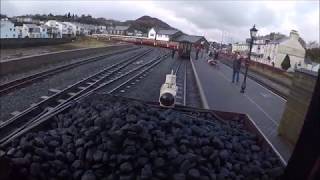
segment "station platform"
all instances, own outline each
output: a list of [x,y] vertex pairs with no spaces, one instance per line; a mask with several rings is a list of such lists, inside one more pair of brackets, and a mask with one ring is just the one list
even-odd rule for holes
[[228,66],[220,62],[217,67],[209,65],[207,62],[207,56],[204,54],[199,55],[198,60],[195,60],[195,56],[193,54],[190,59],[197,83],[201,98],[203,108],[224,111],[243,113],[248,115],[260,130],[276,151],[279,154],[283,161],[288,162],[293,149],[285,140],[278,136],[278,132],[277,130],[286,104],[286,100],[271,91],[250,78],[247,79],[247,84],[245,93],[240,93],[241,85],[243,80],[243,76],[241,73],[239,83],[232,83],[232,69]]

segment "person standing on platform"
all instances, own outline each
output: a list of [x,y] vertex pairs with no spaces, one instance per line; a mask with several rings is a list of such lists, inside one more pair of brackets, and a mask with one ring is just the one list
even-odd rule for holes
[[237,84],[239,81],[239,74],[241,66],[241,58],[239,52],[236,53],[236,57],[233,61],[233,72],[232,79],[232,83],[236,82],[235,81],[235,79]]
[[199,53],[200,49],[201,48],[197,47],[196,52],[196,58],[194,59],[198,60]]
[[214,53],[214,59],[217,60],[219,55],[219,53],[220,52],[216,51]]
[[175,47],[174,49],[173,47],[172,52],[171,58],[173,59],[175,55]]

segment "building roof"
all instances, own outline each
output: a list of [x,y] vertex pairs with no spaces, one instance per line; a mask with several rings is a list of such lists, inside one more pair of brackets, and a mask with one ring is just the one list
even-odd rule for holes
[[178,30],[168,29],[164,30],[166,29],[161,29],[157,31],[157,34],[172,35],[173,35],[179,32]]
[[41,28],[49,28],[50,26],[43,24],[45,25],[40,25]]
[[35,24],[24,24],[26,27],[31,28],[38,28],[40,27]]
[[114,30],[119,30],[124,31],[129,29],[129,26],[116,26],[115,25]]
[[202,38],[206,39],[202,36],[198,36],[190,35],[182,34],[184,35],[179,36],[174,39],[174,41],[181,42],[186,42],[195,43],[202,39]]
[[289,37],[285,37],[281,38],[270,41],[270,43],[277,43],[275,44],[283,42],[289,39]]

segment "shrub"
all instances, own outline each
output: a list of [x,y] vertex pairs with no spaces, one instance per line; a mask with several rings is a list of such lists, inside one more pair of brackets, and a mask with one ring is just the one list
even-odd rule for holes
[[282,63],[281,64],[282,69],[287,70],[291,67],[289,55],[288,57],[288,54],[287,54],[284,59]]

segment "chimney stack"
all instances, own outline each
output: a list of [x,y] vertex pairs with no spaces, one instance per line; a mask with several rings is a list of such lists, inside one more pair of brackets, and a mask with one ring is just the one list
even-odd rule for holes
[[290,35],[290,39],[294,39],[298,40],[299,39],[299,35],[297,31],[295,30],[291,30]]

